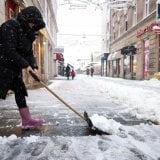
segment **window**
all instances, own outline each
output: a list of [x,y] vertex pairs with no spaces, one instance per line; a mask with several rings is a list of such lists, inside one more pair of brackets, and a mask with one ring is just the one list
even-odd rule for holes
[[145,0],[145,15],[144,13],[145,17],[149,15],[149,0]]
[[136,25],[137,23],[137,7],[135,3],[135,6],[133,8],[133,25]]

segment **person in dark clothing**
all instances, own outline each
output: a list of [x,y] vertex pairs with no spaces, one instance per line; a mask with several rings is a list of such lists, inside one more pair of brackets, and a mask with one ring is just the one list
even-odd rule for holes
[[45,23],[44,22],[41,14],[39,10],[34,6],[29,6],[21,11],[18,15],[16,19],[12,19],[5,22],[1,25],[1,29],[0,36],[1,37],[0,44],[0,98],[5,100],[8,90],[13,90],[15,94],[15,100],[18,107],[19,111],[22,121],[22,128],[26,129],[28,128],[40,126],[44,123],[42,119],[35,119],[31,118],[31,114],[27,105],[25,96],[28,96],[27,91],[25,85],[23,81],[22,69],[26,69],[27,73],[32,72],[36,74],[38,67],[35,60],[33,53],[32,46],[33,41],[35,40],[37,31],[45,27]]
[[69,79],[71,70],[69,64],[68,64],[66,68],[66,75],[68,81]]
[[86,73],[89,77],[90,72],[89,68],[87,68]]
[[94,69],[95,68],[91,67],[91,77],[93,77]]

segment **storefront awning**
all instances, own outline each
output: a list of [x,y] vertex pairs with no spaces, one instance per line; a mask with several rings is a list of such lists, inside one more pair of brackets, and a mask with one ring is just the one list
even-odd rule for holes
[[124,54],[126,55],[129,54],[136,54],[137,47],[136,49],[135,46],[126,46],[128,47],[123,47],[121,50],[121,54],[125,55]]
[[108,61],[113,60],[119,59],[123,57],[122,56],[120,52],[114,52],[114,53],[109,55],[108,57]]
[[115,52],[114,54],[113,52],[112,60],[114,60],[122,58],[122,56],[120,52]]
[[108,61],[111,61],[112,59],[112,55],[114,54],[110,54],[108,57]]

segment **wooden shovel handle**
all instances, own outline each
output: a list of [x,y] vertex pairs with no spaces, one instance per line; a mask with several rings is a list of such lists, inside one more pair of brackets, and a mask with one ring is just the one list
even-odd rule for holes
[[34,78],[33,79],[39,82],[41,81],[39,77],[34,73],[31,71],[29,71],[30,75]]
[[74,109],[66,102],[54,92],[42,81],[40,79],[37,75],[32,72],[30,72],[31,76],[37,81],[41,83],[47,90],[59,100],[67,107],[75,113],[81,118],[86,121],[86,119],[78,112]]

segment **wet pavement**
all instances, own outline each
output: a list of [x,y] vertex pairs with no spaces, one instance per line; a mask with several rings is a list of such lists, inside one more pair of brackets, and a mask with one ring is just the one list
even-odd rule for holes
[[[26,137],[31,135],[44,136],[52,137],[53,135],[56,136],[87,136],[92,135],[90,136],[94,136],[97,134],[92,130],[90,129],[87,123],[87,122],[80,118],[76,115],[70,111],[67,111],[67,118],[66,116],[63,112],[58,114],[60,118],[55,118],[54,115],[48,115],[42,117],[46,120],[45,121],[44,126],[26,130],[21,129],[20,124],[21,122],[18,113],[17,109],[7,109],[1,108],[0,127],[0,136],[9,136],[13,134],[14,134],[18,137]],[[128,126],[138,125],[142,123],[149,123],[146,121],[137,119],[137,118],[132,116],[128,114],[122,115],[117,115],[113,112],[109,112],[107,115],[108,119],[112,118],[116,121],[119,122],[124,125],[130,125]],[[37,110],[34,110],[33,118],[37,115],[41,115],[40,111],[36,109]],[[97,113],[97,110],[89,110],[90,113]],[[103,115],[102,111],[99,115]],[[72,116],[68,116],[68,114],[72,114]],[[100,109],[103,110],[103,108]]]
[[[81,122],[77,122],[80,120],[78,119],[69,119],[72,123],[73,124],[68,123],[67,125],[66,122],[67,121],[69,121],[65,119],[54,119],[52,123],[51,119],[48,124],[46,121],[46,124],[45,124],[41,127],[34,128],[25,130],[26,129],[21,129],[21,127],[19,126],[14,126],[13,124],[14,122],[7,125],[7,127],[6,128],[5,123],[6,121],[3,122],[3,127],[0,128],[0,136],[9,136],[12,134],[18,135],[16,136],[18,137],[24,137],[32,135],[42,136],[46,136],[50,137],[54,135],[55,136],[81,136],[94,135],[94,133],[90,131],[89,127],[84,123],[83,125],[79,126],[77,126],[81,124]],[[74,124],[73,123],[78,125],[71,125]]]

